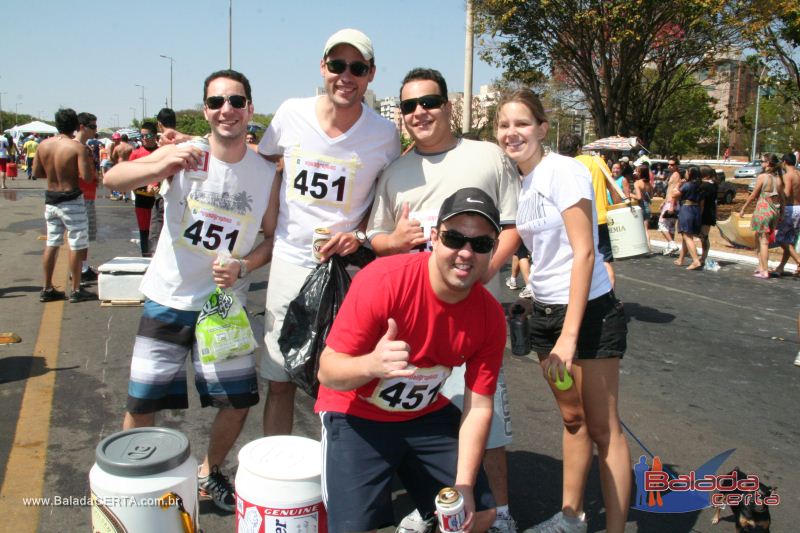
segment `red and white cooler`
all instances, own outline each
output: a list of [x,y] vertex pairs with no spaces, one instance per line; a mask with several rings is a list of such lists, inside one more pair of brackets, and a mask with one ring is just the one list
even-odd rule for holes
[[236,532],[243,533],[327,533],[327,517],[321,494],[321,466],[322,458],[321,443],[312,439],[293,436],[276,436],[263,438],[247,443],[238,454],[239,464],[235,480],[236,498]]

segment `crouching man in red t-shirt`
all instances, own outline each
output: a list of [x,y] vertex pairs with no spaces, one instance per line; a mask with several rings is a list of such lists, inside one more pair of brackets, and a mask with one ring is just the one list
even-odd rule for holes
[[[444,486],[454,486],[463,494],[467,516],[465,531],[486,531],[494,521],[495,505],[481,465],[493,410],[493,397],[506,339],[505,320],[501,306],[480,283],[489,265],[500,232],[499,213],[491,199],[481,189],[471,188],[459,190],[442,203],[436,228],[431,232],[433,252],[381,257],[357,274],[333,325],[320,361],[319,378],[321,385],[315,410],[321,414],[323,426],[323,494],[331,533],[368,532],[394,524],[390,484],[395,471],[424,518],[433,515],[435,494]],[[466,362],[464,409],[462,413],[438,392],[452,368]]]

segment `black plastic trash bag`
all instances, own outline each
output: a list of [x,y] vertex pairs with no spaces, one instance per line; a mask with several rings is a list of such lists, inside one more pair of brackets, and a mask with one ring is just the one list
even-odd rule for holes
[[319,386],[317,375],[320,355],[325,346],[325,341],[351,282],[350,276],[346,270],[347,258],[334,255],[328,261],[317,266],[307,278],[298,295],[290,304],[282,328],[278,342],[285,361],[284,366],[292,382],[316,399]]

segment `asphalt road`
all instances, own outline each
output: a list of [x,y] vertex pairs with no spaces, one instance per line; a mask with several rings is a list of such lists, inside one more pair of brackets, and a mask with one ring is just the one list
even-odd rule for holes
[[[737,449],[723,466],[725,472],[736,466],[778,488],[782,503],[772,509],[773,531],[793,531],[800,520],[800,457],[797,421],[800,369],[791,364],[798,349],[796,322],[800,306],[800,280],[787,278],[764,281],[752,278],[752,267],[723,263],[721,272],[688,272],[673,265],[671,259],[658,256],[616,262],[617,290],[629,317],[629,349],[622,363],[620,401],[622,419],[641,444],[674,470],[684,474],[724,450]],[[0,330],[18,333],[23,342],[0,347],[0,479],[5,523],[14,531],[82,531],[90,527],[90,509],[84,506],[21,508],[20,487],[38,487],[38,492],[21,496],[84,496],[88,490],[88,476],[98,441],[120,429],[125,402],[130,354],[141,309],[137,307],[100,307],[97,302],[63,305],[63,317],[43,316],[44,305],[38,303],[41,275],[43,193],[39,182],[18,181],[1,194],[0,247]],[[559,509],[561,488],[561,427],[555,404],[532,357],[517,358],[507,353],[505,363],[513,417],[514,441],[509,450],[511,509],[521,530],[550,516]],[[138,256],[137,245],[130,242],[136,224],[131,204],[98,200],[99,240],[90,250],[90,261],[96,265],[117,256]],[[630,513],[627,531],[664,532],[724,532],[733,530],[729,511],[723,512],[723,523],[711,528],[711,510],[680,514]],[[203,457],[213,412],[200,409],[196,398],[191,396],[189,411],[164,413],[159,422],[188,434],[195,457]],[[604,517],[596,463],[590,475],[586,506],[591,531],[604,531]],[[318,438],[320,426],[309,399],[298,394],[295,434]],[[201,502],[200,525],[206,533],[232,531],[234,517],[216,511],[211,502]],[[260,436],[261,404],[254,409],[224,471],[234,474],[237,449]],[[23,396],[52,379],[52,407],[43,400],[21,414]],[[256,273],[248,306],[252,309],[264,308],[266,269]],[[44,356],[47,337],[61,328],[52,356]],[[629,436],[632,462],[645,452],[636,439]],[[19,470],[8,466],[23,452],[36,447]],[[408,507],[407,499],[398,495],[398,519]],[[45,430],[41,437],[30,436],[36,423]],[[506,290],[504,301],[511,302],[516,295]]]

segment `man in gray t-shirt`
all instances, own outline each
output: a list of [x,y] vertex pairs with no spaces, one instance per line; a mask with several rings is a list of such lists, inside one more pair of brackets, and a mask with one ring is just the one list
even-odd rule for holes
[[[495,144],[456,138],[450,128],[451,105],[447,98],[446,82],[438,71],[431,69],[414,69],[406,75],[401,88],[401,111],[407,129],[415,143],[414,149],[390,164],[379,179],[374,203],[367,227],[367,236],[377,255],[388,255],[426,249],[430,246],[430,228],[434,227],[442,201],[457,190],[468,187],[476,187],[486,192],[499,208],[502,229],[497,250],[483,279],[493,296],[498,297],[496,274],[518,248],[520,239],[515,228],[519,175],[513,164]],[[494,413],[484,463],[497,506],[497,519],[492,527],[504,532],[517,530],[508,510],[507,470],[505,448],[511,441],[511,423],[504,378],[501,369],[494,401]],[[464,381],[463,366],[455,368],[441,391],[460,407],[463,400]],[[416,511],[403,519],[398,529],[402,533],[428,531],[433,518],[423,517]]]

